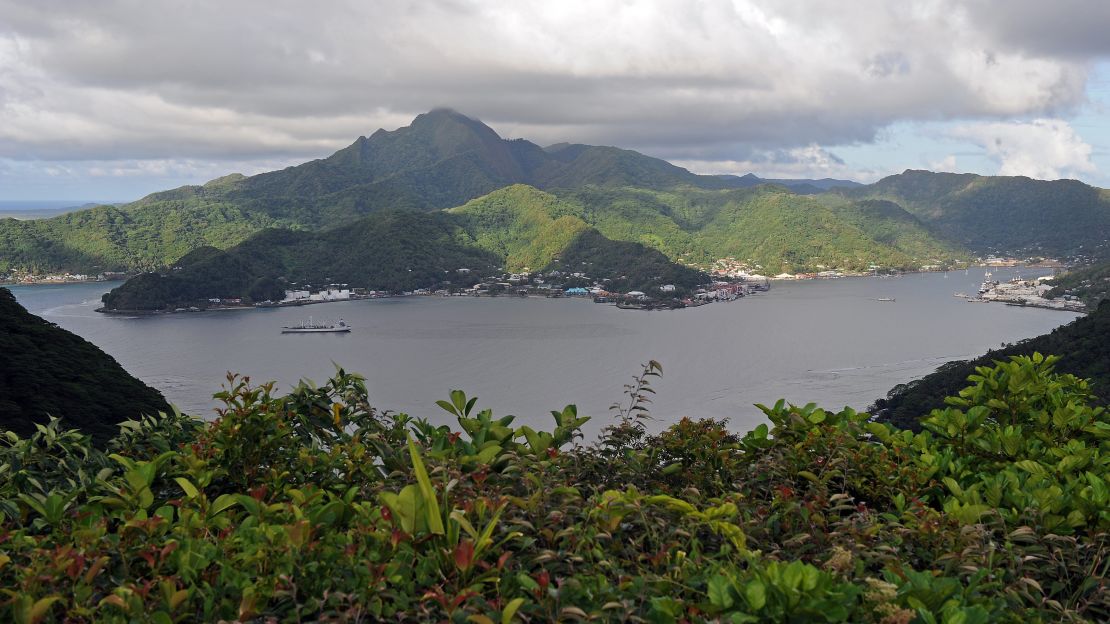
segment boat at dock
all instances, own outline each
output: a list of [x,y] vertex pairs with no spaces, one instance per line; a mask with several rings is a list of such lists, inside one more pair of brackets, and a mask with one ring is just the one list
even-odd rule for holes
[[286,326],[282,327],[282,333],[348,333],[352,330],[341,318],[336,324],[331,324],[315,323],[311,317],[307,322],[303,321],[298,325],[294,326]]
[[983,278],[985,278],[978,291],[979,295],[983,295],[999,285],[998,281],[992,279],[992,273],[988,270]]

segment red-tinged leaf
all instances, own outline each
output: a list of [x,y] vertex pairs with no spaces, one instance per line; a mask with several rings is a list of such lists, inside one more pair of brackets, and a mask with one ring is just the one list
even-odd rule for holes
[[30,617],[31,624],[37,624],[43,620],[48,614],[52,605],[57,601],[61,600],[61,596],[51,596],[37,600],[31,608]]
[[113,594],[107,596],[100,601],[99,605],[111,605],[127,612],[127,605],[123,598],[117,595]]
[[76,579],[85,565],[85,557],[82,555],[77,555],[77,557],[73,559],[67,567],[66,572],[67,576],[71,579]]
[[499,569],[503,569],[508,561],[512,555],[512,552],[507,551],[501,555],[498,560],[497,567]]
[[99,572],[108,561],[110,559],[106,556],[101,556],[96,560],[85,574],[83,580],[85,584],[91,584]]
[[165,546],[161,549],[159,557],[159,566],[163,563],[168,555],[174,552],[179,546],[179,542],[170,542]]
[[474,554],[474,545],[472,541],[468,540],[463,540],[456,546],[454,554],[454,560],[457,568],[465,573],[472,566]]

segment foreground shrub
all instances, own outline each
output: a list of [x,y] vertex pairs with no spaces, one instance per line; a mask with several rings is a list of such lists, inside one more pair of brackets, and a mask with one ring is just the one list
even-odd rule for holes
[[739,437],[724,422],[683,420],[655,436],[644,426],[651,380],[663,371],[653,362],[635,379],[598,441],[583,446],[580,429],[589,419],[570,406],[554,411],[548,431],[515,426],[457,390],[439,404],[457,428],[372,408],[362,378],[341,370],[321,387],[303,383],[286,396],[231,375],[217,421],[204,424],[177,414],[127,423],[104,451],[53,421],[25,439],[7,433],[0,448],[0,617],[7,621],[419,621],[488,622],[579,620],[674,622],[876,622],[1104,621],[1109,618],[1106,480],[1110,422],[1104,410],[1090,405],[1085,381],[1052,373],[1053,359],[1034,356],[980,369],[948,409],[932,412],[920,434],[870,422],[867,414],[779,404],[763,408],[770,423]]

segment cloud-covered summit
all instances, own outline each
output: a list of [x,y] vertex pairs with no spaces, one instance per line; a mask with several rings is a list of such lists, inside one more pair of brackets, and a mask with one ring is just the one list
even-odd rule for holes
[[867,143],[893,123],[957,120],[963,124],[1068,116],[1083,107],[1092,64],[1110,51],[1099,26],[1110,22],[1104,3],[964,2],[953,0],[829,3],[796,0],[512,3],[460,0],[303,3],[290,1],[196,2],[10,2],[0,4],[0,159],[74,163],[128,161],[117,170],[139,170],[134,161],[222,160],[243,163],[289,161],[322,155],[378,127],[394,128],[435,106],[450,106],[488,122],[502,134],[544,142],[569,141],[618,145],[685,162],[761,162],[780,154],[803,158],[812,148]]

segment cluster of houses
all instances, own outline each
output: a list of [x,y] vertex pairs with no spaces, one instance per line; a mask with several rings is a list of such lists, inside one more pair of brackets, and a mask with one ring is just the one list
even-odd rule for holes
[[[503,294],[560,296],[594,296],[605,293],[604,283],[610,280],[593,280],[584,272],[566,272],[555,270],[544,273],[531,273],[526,268],[518,273],[509,273],[498,276],[490,276],[478,281],[471,286],[451,293],[440,290],[434,294],[492,295]],[[469,269],[460,269],[457,271],[469,273]]]
[[321,302],[349,300],[353,298],[360,298],[359,295],[353,293],[352,289],[346,287],[347,284],[330,286],[315,292],[309,289],[285,290],[285,298],[277,303],[286,304],[304,302]]
[[63,273],[39,275],[31,272],[14,271],[6,275],[0,274],[0,283],[27,284],[55,284],[120,280],[125,279],[128,275],[124,273],[112,272],[104,272],[96,275],[77,273]]
[[1052,277],[1041,277],[1031,280],[1014,279],[1007,282],[992,281],[988,278],[980,288],[979,297],[981,301],[994,301],[1014,305],[1036,307],[1077,312],[1086,312],[1086,307],[1076,296],[1068,295],[1048,300],[1045,296],[1053,286],[1047,282],[1051,281]]

